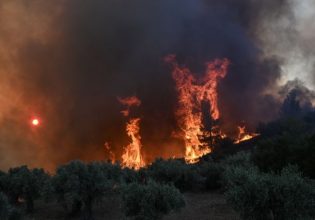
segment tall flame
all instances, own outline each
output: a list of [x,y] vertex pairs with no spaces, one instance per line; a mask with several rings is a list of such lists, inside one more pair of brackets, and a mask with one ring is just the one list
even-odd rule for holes
[[[217,59],[212,62],[206,63],[207,67],[205,76],[201,80],[197,80],[192,74],[188,68],[180,67],[176,61],[176,55],[170,55],[165,58],[166,62],[171,63],[173,67],[172,75],[176,83],[176,87],[178,92],[178,96],[179,104],[177,112],[179,125],[184,134],[183,136],[185,143],[186,150],[185,155],[185,160],[189,163],[196,163],[200,157],[211,152],[211,146],[204,146],[201,142],[199,138],[205,134],[203,127],[202,114],[202,103],[207,101],[210,105],[209,111],[212,120],[219,120],[220,114],[218,107],[218,99],[217,88],[219,80],[226,76],[229,61],[226,59],[221,60]],[[217,128],[210,132],[218,132]]]
[[[131,143],[124,148],[124,152],[122,156],[122,166],[127,167],[135,169],[139,169],[144,166],[145,166],[141,153],[141,149],[142,145],[141,146],[140,126],[140,118],[133,118],[128,121],[126,125],[126,130],[127,134],[131,139]],[[120,112],[125,116],[129,116],[130,112],[130,107],[135,106],[140,106],[141,102],[136,96],[132,96],[130,97],[122,98],[118,98],[119,102],[127,107],[126,108],[126,109]]]
[[140,118],[135,118],[133,119],[132,119],[128,122],[126,127],[126,131],[128,135],[131,139],[131,143],[124,149],[124,152],[122,156],[122,163],[124,167],[127,167],[135,169],[139,169],[145,165],[145,164],[142,158],[141,151],[141,146],[142,148],[141,141],[141,137],[139,133],[140,129]]

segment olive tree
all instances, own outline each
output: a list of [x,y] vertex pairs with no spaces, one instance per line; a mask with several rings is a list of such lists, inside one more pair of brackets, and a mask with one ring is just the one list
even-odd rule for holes
[[43,193],[43,189],[45,185],[48,180],[49,176],[43,169],[30,169],[26,166],[20,166],[22,167],[11,168],[6,175],[2,175],[1,179],[3,191],[8,195],[9,199],[12,204],[18,204],[22,200],[24,200],[26,204],[26,208],[27,212],[33,212],[34,208],[34,200],[40,197]]
[[94,162],[87,164],[80,161],[73,161],[68,164],[61,166],[57,169],[56,174],[53,178],[52,183],[54,191],[58,198],[58,201],[62,203],[66,209],[69,209],[69,206],[71,206],[71,215],[77,214],[81,211],[82,207],[84,210],[84,217],[87,219],[93,219],[92,211],[93,205],[96,200],[100,199],[104,196],[106,192],[113,189],[114,184],[118,176],[119,169],[115,166],[108,163],[104,163]]
[[254,167],[249,168],[241,167],[231,167],[225,171],[225,177],[228,188],[226,194],[227,199],[232,205],[236,211],[238,211],[243,219],[259,219],[263,220],[272,219],[286,220],[307,219],[314,219],[315,215],[315,192],[314,183],[310,180],[302,177],[301,173],[297,171],[297,169],[290,166],[283,169],[279,175],[272,173],[263,173]]
[[0,191],[0,219],[3,220],[17,220],[21,217],[18,211],[10,205],[8,200],[6,196],[2,193]]
[[153,181],[149,181],[148,184],[144,185],[137,183],[132,183],[128,185],[123,188],[122,193],[123,209],[126,217],[130,217],[131,219],[142,220],[156,220],[161,219],[165,215],[169,213],[173,210],[178,210],[184,206],[185,206],[185,202],[181,194],[178,189],[173,186],[169,185],[161,185]]
[[148,177],[159,183],[164,184],[174,184],[174,186],[182,191],[185,191],[193,189],[195,185],[199,183],[201,177],[200,176],[197,169],[190,164],[186,164],[184,160],[172,159],[165,160],[161,159],[156,159],[147,169],[147,173]]

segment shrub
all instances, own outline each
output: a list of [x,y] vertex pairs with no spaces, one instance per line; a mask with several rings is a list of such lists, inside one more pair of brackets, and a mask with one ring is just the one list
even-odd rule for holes
[[149,181],[147,185],[143,185],[136,183],[132,183],[125,186],[122,192],[123,209],[126,217],[130,217],[137,220],[156,220],[161,219],[165,215],[169,213],[173,210],[178,210],[184,206],[185,204],[183,197],[180,193],[175,187],[168,185],[161,185],[153,181]]
[[0,170],[0,191],[4,191],[5,189],[6,181],[6,177],[7,179],[6,173]]
[[106,178],[112,182],[116,182],[117,183],[121,181],[121,168],[119,164],[113,164],[109,162],[105,162],[101,163],[98,163],[101,167],[102,172],[105,174]]
[[4,194],[0,192],[0,219],[3,220],[17,220],[21,218],[20,214],[15,208],[11,207],[7,198]]
[[8,219],[9,217],[9,203],[6,197],[3,193],[0,193],[0,219]]
[[203,178],[203,185],[204,185],[206,189],[211,190],[219,189],[220,188],[222,184],[221,183],[223,168],[220,164],[212,162],[202,162],[199,164],[197,164],[198,171],[199,175]]
[[221,163],[221,164],[227,168],[230,167],[251,167],[253,164],[251,158],[251,154],[248,152],[241,151],[233,155],[231,155],[225,158]]
[[30,170],[27,166],[20,166],[22,167],[13,168],[9,169],[8,174],[2,177],[2,186],[3,190],[8,196],[12,204],[18,204],[20,199],[24,200],[26,204],[26,208],[27,212],[33,212],[34,208],[34,200],[38,198],[43,194],[43,190],[45,185],[48,180],[49,176],[45,173],[43,169],[34,169]]
[[125,184],[127,184],[135,182],[139,182],[139,183],[144,181],[140,176],[140,171],[143,172],[145,171],[140,170],[139,172],[133,169],[127,168],[123,168],[122,171],[121,182]]
[[272,138],[267,139],[258,143],[257,147],[253,153],[253,161],[261,170],[266,171],[275,171],[277,172],[289,164],[294,164],[298,165],[303,173],[310,177],[315,178],[315,166],[314,162],[315,154],[315,135],[311,136],[300,135],[300,136],[287,135],[283,135]]
[[200,177],[197,171],[193,165],[186,164],[183,160],[171,159],[166,160],[158,159],[150,165],[147,170],[148,176],[157,182],[164,184],[172,183],[176,187],[182,191],[194,189],[192,188],[197,185],[200,180]]
[[315,217],[315,195],[314,184],[307,179],[303,178],[301,174],[291,167],[284,168],[279,176],[272,173],[263,173],[259,172],[258,168],[253,167],[249,168],[240,167],[232,168],[231,167],[225,171],[225,178],[228,185],[228,189],[226,193],[227,200],[231,203],[235,210],[240,212],[241,217],[244,219],[281,219],[285,220],[289,219],[310,219]]
[[303,178],[301,173],[298,171],[297,167],[289,166],[283,169],[280,176],[272,176],[274,181],[270,190],[272,207],[275,219],[314,219],[315,215],[315,193],[314,182],[306,178]]
[[53,178],[53,183],[54,191],[58,197],[58,201],[62,203],[67,210],[70,203],[72,211],[71,214],[73,215],[78,214],[83,206],[86,218],[89,219],[93,218],[92,213],[92,208],[95,201],[102,198],[105,194],[107,192],[113,189],[115,183],[114,179],[119,175],[115,173],[116,167],[110,164],[100,163],[95,162],[87,164],[79,161],[73,161],[66,165],[60,166],[57,170],[56,174]]

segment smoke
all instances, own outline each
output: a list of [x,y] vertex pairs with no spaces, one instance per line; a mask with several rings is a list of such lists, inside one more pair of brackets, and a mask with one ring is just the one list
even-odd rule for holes
[[305,85],[302,81],[295,79],[297,80],[289,81],[283,86],[281,88],[279,91],[279,96],[280,94],[281,99],[285,100],[286,99],[291,98],[290,95],[294,97],[295,101],[299,103],[301,110],[301,112],[306,111],[314,110],[313,105],[314,107],[315,99],[315,91],[308,88]]
[[[3,0],[0,5],[0,169],[25,163],[34,166],[43,166],[50,169],[59,164],[77,158],[85,160],[102,159],[108,156],[104,146],[105,142],[111,146],[111,150],[119,156],[129,140],[124,131],[125,121],[121,114],[121,104],[117,101],[117,97],[138,96],[142,103],[135,114],[141,117],[141,133],[144,152],[147,160],[151,160],[156,156],[175,156],[184,154],[184,147],[172,134],[178,127],[174,114],[177,100],[176,92],[170,69],[162,60],[167,54],[176,54],[180,64],[185,64],[197,74],[203,74],[206,62],[216,58],[228,58],[231,62],[229,71],[225,79],[219,84],[219,107],[222,113],[222,122],[228,130],[241,122],[247,124],[252,130],[259,121],[265,121],[274,118],[280,106],[279,99],[270,91],[276,91],[279,83],[284,77],[293,51],[285,52],[291,42],[301,51],[301,59],[313,56],[311,48],[307,46],[313,37],[311,32],[297,16],[296,4],[288,0],[268,0],[259,2],[248,0],[163,0],[157,1],[137,0],[133,1],[113,0],[98,0],[92,1],[78,0],[58,1],[24,0],[13,1]],[[42,119],[42,127],[34,129],[30,127],[29,120],[34,114]],[[303,28],[303,34],[298,34],[299,28]]]
[[278,19],[272,22],[266,21],[262,24],[263,30],[260,37],[261,43],[266,55],[269,56],[276,56],[282,59],[281,72],[282,74],[280,84],[283,85],[289,80],[293,80],[297,79],[303,82],[308,88],[315,89],[314,83],[315,69],[315,47],[313,42],[315,38],[315,23],[313,22],[315,18],[315,2],[312,0],[289,0],[291,13],[289,14],[285,13],[280,15]]

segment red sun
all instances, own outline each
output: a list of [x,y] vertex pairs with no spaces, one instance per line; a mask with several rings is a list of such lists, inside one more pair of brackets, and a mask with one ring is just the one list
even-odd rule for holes
[[38,118],[35,118],[31,119],[31,125],[35,127],[39,126],[40,124],[40,120]]

